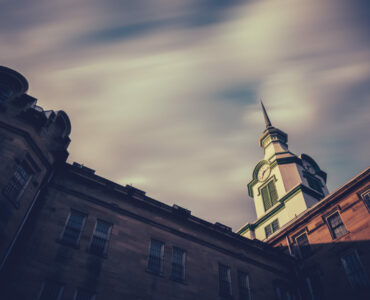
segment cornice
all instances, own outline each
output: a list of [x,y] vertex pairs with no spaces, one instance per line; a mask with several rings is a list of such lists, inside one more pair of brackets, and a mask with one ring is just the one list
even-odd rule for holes
[[285,207],[285,203],[290,200],[296,195],[301,192],[312,196],[318,199],[319,200],[322,196],[322,194],[317,192],[314,190],[302,184],[299,184],[288,192],[288,193],[278,200],[279,203],[272,207],[270,211],[269,211],[255,222],[256,223],[249,223],[245,225],[240,229],[236,233],[241,234],[249,230],[253,230],[268,220],[275,215],[281,210]]

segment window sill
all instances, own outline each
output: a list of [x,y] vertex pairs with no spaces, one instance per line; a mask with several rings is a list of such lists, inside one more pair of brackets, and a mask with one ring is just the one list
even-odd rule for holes
[[186,283],[185,279],[183,279],[175,278],[171,276],[170,279],[171,280],[177,283],[178,283],[182,284],[187,285],[187,281]]
[[158,272],[151,270],[147,268],[146,267],[145,271],[150,274],[153,275],[164,278],[163,272]]
[[92,252],[88,249],[87,248],[86,252],[91,255],[105,259],[109,258],[108,257],[107,253],[100,253],[102,254]]
[[347,232],[338,237],[334,238],[333,239],[334,244],[336,242],[338,242],[342,239],[347,236],[352,232],[348,231]]

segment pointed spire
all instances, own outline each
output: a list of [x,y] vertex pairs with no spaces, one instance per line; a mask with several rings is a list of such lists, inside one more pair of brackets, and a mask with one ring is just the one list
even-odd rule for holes
[[268,116],[265,108],[261,99],[261,104],[263,112],[265,122],[266,128],[270,127],[272,126]]

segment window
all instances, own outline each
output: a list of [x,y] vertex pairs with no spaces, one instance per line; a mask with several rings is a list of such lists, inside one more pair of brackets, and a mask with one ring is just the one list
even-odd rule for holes
[[163,269],[164,246],[164,243],[157,240],[152,239],[150,245],[148,264],[148,270],[154,273],[158,274],[162,273]]
[[41,292],[39,297],[38,300],[60,300],[63,292],[64,287],[58,283],[52,282],[46,281],[48,282],[44,282],[41,288]]
[[231,278],[230,269],[229,267],[221,264],[219,264],[219,291],[220,295],[226,297],[230,297],[232,294]]
[[261,193],[265,211],[266,211],[270,208],[275,204],[277,203],[278,197],[274,181],[270,181],[268,184],[261,189]]
[[76,292],[74,299],[75,300],[95,300],[95,294],[92,293],[85,290],[78,289]]
[[303,271],[304,273],[304,284],[301,291],[302,293],[303,299],[315,300],[319,300],[326,299],[324,296],[324,288],[322,284],[320,279],[321,275],[321,273],[317,267],[314,267]]
[[275,284],[275,290],[276,296],[278,300],[294,300],[298,299],[295,292],[293,288],[291,288],[288,284],[284,283],[277,283],[279,284]]
[[300,257],[303,258],[307,257],[311,252],[311,248],[309,243],[307,234],[306,233],[302,233],[302,234],[298,236],[295,238],[297,245]]
[[338,212],[335,212],[335,213],[328,217],[327,220],[332,236],[334,239],[339,237],[346,233],[347,232],[345,227],[342,221]]
[[251,294],[249,278],[248,274],[244,272],[239,271],[238,273],[239,289],[240,300],[251,300]]
[[97,220],[95,228],[91,242],[89,249],[89,252],[98,255],[105,255],[107,252],[108,244],[111,230],[112,226],[111,224],[101,220]]
[[357,251],[353,251],[341,257],[341,261],[345,270],[346,275],[352,288],[356,289],[360,288],[364,288],[369,286],[369,280],[366,274],[359,257]]
[[171,277],[176,280],[182,281],[185,280],[185,260],[186,258],[185,251],[179,248],[175,247],[173,248],[172,257],[172,268]]
[[278,219],[275,220],[271,223],[265,227],[265,231],[266,237],[267,238],[273,233],[275,232],[280,228],[279,225]]
[[370,211],[370,189],[369,189],[366,191],[362,194],[361,193],[361,197],[365,203],[365,204]]
[[309,187],[319,192],[319,193],[323,193],[322,188],[322,184],[320,180],[316,178],[309,174],[306,174],[306,178],[308,182]]
[[18,206],[19,204],[19,199],[24,189],[28,183],[31,177],[32,173],[32,172],[29,166],[24,162],[22,162],[22,163],[18,165],[16,170],[14,174],[7,185],[4,187],[3,192],[4,196],[10,200]]
[[80,238],[83,226],[84,226],[86,215],[80,212],[73,210],[72,210],[70,214],[67,222],[64,229],[61,239],[62,242],[70,245],[77,246],[79,243]]

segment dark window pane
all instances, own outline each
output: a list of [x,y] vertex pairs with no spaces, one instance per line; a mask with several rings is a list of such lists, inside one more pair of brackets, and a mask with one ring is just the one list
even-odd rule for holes
[[108,242],[109,240],[110,230],[112,226],[111,224],[100,220],[97,220],[96,226],[94,231],[89,250],[89,252],[98,255],[102,255],[106,253]]
[[270,223],[269,225],[265,227],[265,230],[266,238],[270,236],[272,234],[272,230],[271,225]]
[[370,190],[368,190],[364,192],[361,196],[365,203],[365,204],[370,211]]
[[62,236],[62,241],[69,244],[73,245],[77,245],[82,229],[85,218],[85,214],[75,211],[71,211],[69,218]]
[[334,238],[340,237],[342,235],[347,232],[338,212],[327,218],[327,220]]
[[306,233],[304,233],[297,237],[296,240],[299,250],[300,254],[302,258],[306,257],[310,254],[311,250],[310,244],[309,243],[308,238]]
[[247,274],[243,272],[238,272],[239,288],[240,300],[250,300],[250,291],[249,278],[248,274]]
[[319,179],[316,178],[310,175],[306,175],[308,176],[306,177],[309,185],[311,188],[321,193],[322,193],[322,185]]
[[262,197],[265,210],[265,211],[267,210],[271,207],[271,203],[269,195],[267,186],[266,186],[261,189],[261,193]]
[[225,296],[232,296],[231,283],[230,268],[224,265],[219,264],[219,281],[220,295]]
[[279,223],[277,218],[276,220],[275,220],[271,223],[272,227],[272,232],[274,232],[278,230],[279,228]]
[[274,182],[272,181],[270,181],[268,185],[268,189],[270,194],[271,204],[272,206],[277,203],[278,196],[277,193]]
[[162,271],[163,261],[162,263],[163,257],[163,243],[159,241],[155,240],[151,240],[149,257],[148,262],[148,269],[153,272],[157,273],[161,273]]
[[174,279],[180,280],[184,280],[185,274],[185,253],[182,249],[174,247],[173,249],[172,262],[172,272],[171,274]]
[[341,258],[342,263],[346,273],[348,279],[350,283],[353,288],[364,288],[369,286],[369,280],[364,270],[360,260],[357,254],[358,253],[354,251],[348,254],[347,254]]
[[9,200],[16,201],[20,194],[22,190],[25,186],[30,178],[32,173],[25,163],[22,163],[18,165],[16,170],[12,177],[8,183],[4,188],[3,193]]

